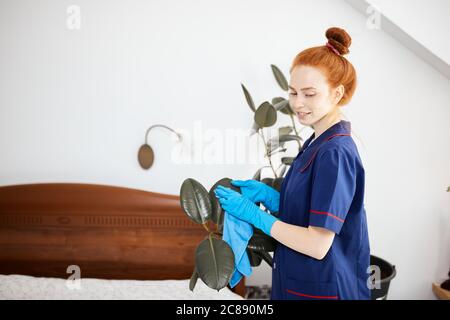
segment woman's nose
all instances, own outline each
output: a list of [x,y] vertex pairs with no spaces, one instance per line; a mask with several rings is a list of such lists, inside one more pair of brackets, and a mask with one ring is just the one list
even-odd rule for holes
[[298,97],[294,99],[290,102],[291,109],[296,112],[304,107],[304,102],[302,98]]

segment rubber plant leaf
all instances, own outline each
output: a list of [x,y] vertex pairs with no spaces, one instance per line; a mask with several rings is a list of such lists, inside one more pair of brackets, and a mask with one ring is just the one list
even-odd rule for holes
[[285,77],[278,67],[272,64],[271,67],[273,73],[276,80],[279,85],[284,91],[288,91],[288,84]]
[[183,210],[190,219],[197,223],[201,224],[205,224],[210,219],[212,212],[212,207],[210,198],[208,192],[199,182],[191,178],[187,178],[182,184],[180,191],[180,204]]
[[196,266],[199,276],[207,286],[218,291],[227,286],[234,271],[234,254],[230,246],[224,241],[215,237],[210,233],[208,237],[199,244],[196,250]]
[[222,178],[214,184],[211,188],[209,192],[209,195],[211,200],[212,208],[212,212],[211,219],[218,227],[219,232],[223,233],[224,213],[224,212],[214,192],[216,188],[220,185],[230,188],[240,193],[242,193],[241,192],[240,188],[235,186],[231,184],[231,179],[229,178]]
[[197,269],[198,268],[194,267],[194,270],[192,275],[190,279],[189,286],[189,288],[192,292],[194,289],[198,279],[198,274]]
[[266,101],[259,106],[254,115],[254,120],[260,128],[267,127],[274,125],[277,119],[276,109],[268,102]]
[[243,90],[247,103],[252,111],[255,112],[256,110],[255,105],[252,98],[250,94],[246,88],[242,83],[241,86]]

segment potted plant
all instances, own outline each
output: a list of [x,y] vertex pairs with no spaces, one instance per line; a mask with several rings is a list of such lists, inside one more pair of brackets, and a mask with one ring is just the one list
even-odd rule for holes
[[[432,285],[432,289],[437,298],[441,299],[442,300],[450,300],[450,270],[448,274],[449,279],[446,280],[440,284],[438,283],[433,283]],[[447,187],[447,192],[449,192],[450,190],[450,186]]]
[[[198,245],[195,254],[196,265],[193,271],[189,287],[192,291],[199,277],[211,288],[219,290],[226,286],[231,278],[234,268],[234,255],[228,244],[222,238],[224,213],[214,193],[215,188],[220,184],[240,192],[239,188],[231,185],[231,179],[225,178],[218,181],[207,191],[205,187],[195,179],[189,178],[184,181],[180,189],[180,204],[183,210],[191,220],[202,225],[207,233],[204,240]],[[247,103],[253,113],[254,123],[250,132],[250,136],[256,133],[262,138],[265,146],[265,155],[268,159],[268,165],[258,169],[252,178],[260,181],[280,191],[281,183],[287,168],[292,162],[294,158],[290,157],[283,157],[279,166],[275,168],[272,156],[277,153],[287,151],[285,144],[289,141],[297,141],[299,150],[302,146],[302,140],[296,127],[292,110],[290,108],[288,100],[282,97],[275,97],[270,101],[264,101],[256,109],[252,96],[242,83],[241,86]],[[272,258],[269,253],[275,251],[276,241],[255,227],[253,235],[249,242],[247,248],[250,262],[253,267],[258,266],[263,259],[272,267]],[[290,117],[293,126],[278,127],[278,136],[269,139],[265,130],[276,123],[279,114]],[[277,83],[284,91],[288,91],[288,85],[285,77],[276,65],[271,65],[271,69]],[[270,168],[273,175],[262,178],[262,172],[264,168]],[[271,212],[271,214],[277,215],[277,213]]]

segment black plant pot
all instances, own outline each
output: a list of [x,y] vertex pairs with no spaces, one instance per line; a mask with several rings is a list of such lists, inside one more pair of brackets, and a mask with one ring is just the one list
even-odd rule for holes
[[375,288],[371,290],[371,300],[386,300],[387,298],[389,288],[391,280],[396,276],[396,270],[395,266],[384,260],[378,257],[371,255],[370,258],[370,265],[375,265],[379,267],[381,275],[380,284],[380,288],[378,289]]

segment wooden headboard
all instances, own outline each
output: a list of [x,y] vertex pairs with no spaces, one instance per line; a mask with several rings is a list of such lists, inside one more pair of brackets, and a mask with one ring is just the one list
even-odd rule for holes
[[[189,220],[181,208],[178,196],[113,186],[65,183],[42,183],[5,186],[0,186],[0,274],[19,274],[37,276],[68,278],[67,268],[71,265],[79,266],[82,278],[157,280],[166,279],[189,279],[193,271],[196,247],[207,235],[206,231],[199,225]],[[232,290],[241,296],[245,296],[245,285],[243,280]]]

